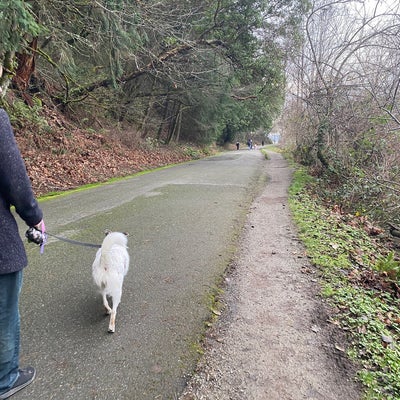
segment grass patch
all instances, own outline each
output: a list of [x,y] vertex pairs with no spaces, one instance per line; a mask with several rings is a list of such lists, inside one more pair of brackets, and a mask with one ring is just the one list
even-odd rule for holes
[[267,150],[265,148],[261,148],[260,152],[261,150],[261,152],[264,156],[266,160],[269,160],[269,158]]
[[319,270],[322,289],[321,293],[332,306],[332,322],[349,333],[350,343],[348,355],[359,367],[358,379],[365,387],[364,400],[391,400],[400,399],[400,304],[397,291],[392,288],[398,284],[397,275],[392,279],[385,270],[392,269],[398,272],[398,264],[391,253],[387,253],[380,245],[369,236],[361,226],[354,223],[357,217],[351,218],[332,211],[325,208],[313,193],[314,180],[300,168],[295,174],[291,188],[289,201],[293,216],[310,260]]

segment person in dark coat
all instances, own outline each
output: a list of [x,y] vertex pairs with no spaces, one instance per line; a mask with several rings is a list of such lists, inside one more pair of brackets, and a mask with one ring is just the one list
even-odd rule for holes
[[15,140],[9,118],[5,110],[0,108],[0,400],[6,399],[32,382],[35,376],[35,370],[31,367],[19,369],[19,351],[20,321],[18,304],[22,283],[22,271],[27,265],[27,258],[24,246],[18,230],[17,223],[10,209],[13,205],[16,212],[28,226],[40,229],[43,223],[43,214],[34,196],[25,165]]

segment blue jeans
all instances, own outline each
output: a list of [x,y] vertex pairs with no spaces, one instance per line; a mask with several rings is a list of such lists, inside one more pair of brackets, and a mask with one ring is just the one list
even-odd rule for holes
[[22,270],[15,273],[0,275],[0,393],[4,392],[12,386],[18,377],[20,337],[20,320],[18,302],[22,284]]

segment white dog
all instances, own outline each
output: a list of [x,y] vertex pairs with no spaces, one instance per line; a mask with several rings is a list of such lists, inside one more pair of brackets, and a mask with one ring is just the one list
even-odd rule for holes
[[[118,232],[106,232],[106,236],[103,241],[101,247],[97,252],[95,259],[92,266],[92,274],[95,284],[100,288],[103,299],[103,303],[106,310],[110,317],[108,332],[115,333],[115,323],[117,308],[121,300],[123,280],[128,271],[129,265],[129,255],[127,249],[127,234]],[[112,307],[111,309],[107,300],[107,296],[112,297]]]

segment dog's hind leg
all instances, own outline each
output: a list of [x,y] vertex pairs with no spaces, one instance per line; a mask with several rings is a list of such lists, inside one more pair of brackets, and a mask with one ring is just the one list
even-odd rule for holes
[[110,316],[110,320],[108,330],[109,333],[114,333],[115,331],[115,326],[116,314],[116,310],[112,310]]
[[110,333],[114,333],[115,331],[115,325],[117,310],[119,304],[121,299],[121,293],[116,293],[112,298],[113,306],[111,310],[110,317],[108,332]]
[[110,315],[112,311],[112,310],[109,305],[107,298],[107,296],[104,292],[103,294],[102,292],[103,304],[106,310],[107,315]]

